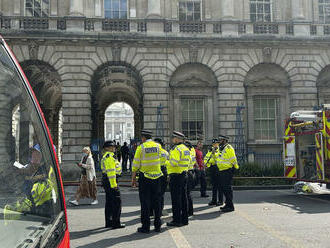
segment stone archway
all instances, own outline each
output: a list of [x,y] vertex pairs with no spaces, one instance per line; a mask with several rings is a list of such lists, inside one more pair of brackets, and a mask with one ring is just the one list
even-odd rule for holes
[[60,158],[61,143],[61,125],[60,121],[61,119],[62,97],[61,84],[60,77],[58,73],[52,66],[45,62],[37,60],[29,60],[21,63],[21,66],[33,89],[42,110],[51,134],[59,156]]
[[109,62],[99,67],[94,74],[92,80],[92,108],[93,130],[92,134],[93,140],[99,140],[104,138],[104,118],[107,107],[113,103],[118,102],[124,102],[131,106],[134,112],[134,132],[137,138],[138,137],[143,126],[143,95],[142,90],[143,84],[142,79],[138,71],[130,65],[122,62]]

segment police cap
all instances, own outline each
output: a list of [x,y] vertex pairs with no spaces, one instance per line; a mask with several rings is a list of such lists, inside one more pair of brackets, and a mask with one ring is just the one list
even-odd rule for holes
[[224,135],[219,135],[219,140],[223,140],[221,139],[226,140],[228,141],[229,139],[229,137]]
[[154,141],[159,144],[163,145],[164,144],[162,139],[160,138],[155,138]]
[[176,131],[173,131],[172,137],[176,137],[181,139],[185,139],[185,135],[180,132]]
[[104,145],[103,143],[103,148],[112,147],[117,145],[112,141],[105,141]]
[[152,136],[152,132],[148,130],[142,130],[141,133],[142,136]]
[[186,139],[185,144],[188,148],[192,148],[193,146],[191,142],[187,140]]
[[212,140],[212,144],[220,143],[219,142],[219,140],[215,138],[215,139]]

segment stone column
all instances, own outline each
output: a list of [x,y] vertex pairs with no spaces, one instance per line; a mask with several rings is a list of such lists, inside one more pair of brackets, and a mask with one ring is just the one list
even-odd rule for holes
[[80,0],[70,0],[70,16],[84,16],[84,5],[82,1]]
[[294,23],[294,35],[297,36],[309,36],[310,30],[308,23],[306,23],[306,17],[304,13],[303,2],[303,0],[291,0],[292,19]]
[[[222,25],[222,34],[225,35],[237,35],[238,33],[238,24],[236,23],[231,22],[236,19],[235,16],[234,8],[235,6],[235,0],[223,0],[222,3],[222,18],[225,22]],[[226,22],[227,20],[227,24]]]
[[148,0],[148,7],[147,18],[160,18],[161,16],[161,10],[160,5],[161,7],[160,0]]
[[235,19],[235,15],[234,10],[235,0],[223,0],[222,3],[222,19],[227,20],[231,20]]

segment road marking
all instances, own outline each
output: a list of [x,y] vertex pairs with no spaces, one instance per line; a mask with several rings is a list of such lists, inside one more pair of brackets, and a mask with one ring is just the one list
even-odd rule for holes
[[274,237],[286,243],[288,247],[297,248],[303,248],[304,246],[296,240],[292,238],[287,236],[282,232],[276,230],[270,226],[263,223],[257,220],[251,216],[244,212],[239,210],[235,210],[235,213],[239,215],[241,217],[245,219],[249,222],[254,225],[258,228],[268,233]]
[[175,229],[170,229],[169,232],[171,235],[171,236],[175,243],[177,248],[191,248],[190,244],[188,242],[179,228],[173,228]]

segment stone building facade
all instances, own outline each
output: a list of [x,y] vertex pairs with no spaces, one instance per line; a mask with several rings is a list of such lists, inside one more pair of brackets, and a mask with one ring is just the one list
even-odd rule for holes
[[62,165],[64,170],[69,170],[80,155],[81,147],[104,135],[104,112],[112,102],[122,101],[127,103],[134,109],[135,133],[139,133],[142,127],[156,131],[157,108],[160,104],[164,107],[162,112],[166,141],[173,129],[183,131],[192,139],[202,138],[207,144],[219,133],[229,135],[234,142],[236,133],[236,106],[244,105],[243,120],[246,146],[251,153],[280,151],[285,119],[291,111],[299,109],[311,109],[330,100],[329,80],[330,76],[330,12],[330,4],[322,0],[73,0],[0,0],[1,18],[1,34],[10,45],[35,90],[55,140],[58,145],[58,120],[63,113]]

